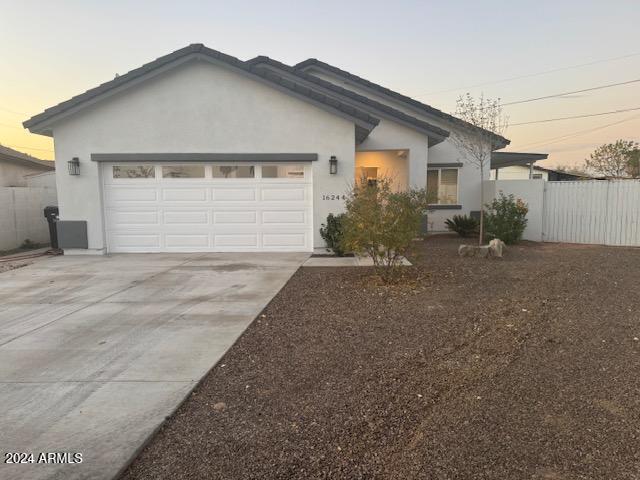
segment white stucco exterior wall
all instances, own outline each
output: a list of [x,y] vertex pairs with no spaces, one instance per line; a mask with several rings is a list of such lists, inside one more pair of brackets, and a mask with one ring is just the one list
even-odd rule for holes
[[[498,176],[497,180],[525,180],[529,179],[530,171],[528,166],[518,165],[513,165],[515,166],[510,166],[499,169]],[[538,170],[534,168],[533,173],[535,175],[541,175],[543,180],[548,180],[548,171]],[[492,169],[491,174],[491,180],[496,180],[496,171]]]
[[[463,163],[458,172],[458,203],[460,208],[452,209],[434,210],[429,213],[429,231],[446,231],[445,220],[456,214],[468,214],[472,211],[477,211],[481,209],[480,192],[480,174],[479,167],[465,157],[464,153],[458,150],[450,137],[442,142],[428,148],[427,159],[427,165],[440,164]],[[451,132],[454,136],[457,129],[449,123],[437,117],[428,115],[399,101],[391,99],[380,93],[344,79],[331,73],[315,69],[311,69],[306,72],[392,107],[414,117]],[[415,169],[411,174],[411,183],[422,187],[426,185],[426,168],[423,173]],[[484,169],[484,179],[489,181],[491,173],[489,161]],[[372,133],[371,137],[374,137],[379,125]]]
[[390,120],[382,119],[378,125],[370,134],[364,142],[357,146],[357,151],[394,150],[408,150],[409,184],[412,188],[426,188],[426,171],[429,153],[428,148],[428,140],[427,136],[413,130]]
[[[105,246],[100,170],[89,158],[93,153],[317,153],[319,160],[313,163],[314,198],[314,247],[324,245],[317,231],[329,212],[339,212],[344,208],[342,200],[322,200],[323,195],[346,191],[353,182],[355,147],[355,130],[352,122],[225,67],[202,60],[193,60],[172,70],[101,101],[53,124],[60,215],[62,220],[87,220],[89,250],[103,253]],[[81,176],[68,176],[67,161],[77,156],[81,163]],[[339,160],[339,175],[330,175],[328,159],[334,154]]]

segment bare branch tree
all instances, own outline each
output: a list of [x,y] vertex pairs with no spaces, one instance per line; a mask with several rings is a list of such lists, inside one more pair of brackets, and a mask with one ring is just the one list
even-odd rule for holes
[[482,245],[484,238],[484,178],[485,168],[490,167],[491,153],[496,143],[496,136],[500,136],[505,132],[508,125],[508,118],[503,115],[500,99],[492,99],[486,98],[482,95],[476,99],[468,93],[458,98],[456,107],[455,116],[465,122],[460,124],[461,128],[451,136],[451,140],[468,161],[476,166],[480,172],[480,217],[479,244]]

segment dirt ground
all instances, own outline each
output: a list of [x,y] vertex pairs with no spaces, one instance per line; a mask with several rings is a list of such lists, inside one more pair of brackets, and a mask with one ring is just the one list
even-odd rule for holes
[[1,273],[19,268],[30,265],[33,262],[30,260],[13,260],[9,261],[0,262],[0,273]]
[[30,265],[35,262],[48,258],[45,254],[49,249],[49,247],[43,247],[41,248],[32,248],[26,249],[20,248],[9,251],[4,251],[0,252],[0,273],[5,272]]
[[273,301],[162,429],[124,475],[123,479],[316,479],[640,479],[640,249],[544,244],[525,244],[509,248],[504,259],[459,259],[456,253],[458,238],[436,237],[417,244],[408,286],[385,287],[373,282],[369,268],[301,268]]

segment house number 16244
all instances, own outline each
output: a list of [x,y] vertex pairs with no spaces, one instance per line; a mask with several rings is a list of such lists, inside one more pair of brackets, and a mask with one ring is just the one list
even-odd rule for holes
[[339,195],[341,194],[323,194],[322,196],[322,200],[346,200],[346,196],[345,194]]

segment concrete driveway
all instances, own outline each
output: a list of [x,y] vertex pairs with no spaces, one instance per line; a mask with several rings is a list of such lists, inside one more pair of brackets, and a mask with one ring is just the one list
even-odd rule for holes
[[[55,257],[24,268],[0,274],[0,448],[3,457],[0,466],[0,479],[82,478],[109,479],[118,474],[153,432],[215,364],[309,255],[305,254],[243,254],[124,254],[107,257]],[[4,464],[5,452],[33,453],[35,463],[40,453],[57,452],[82,453],[82,464]]]

